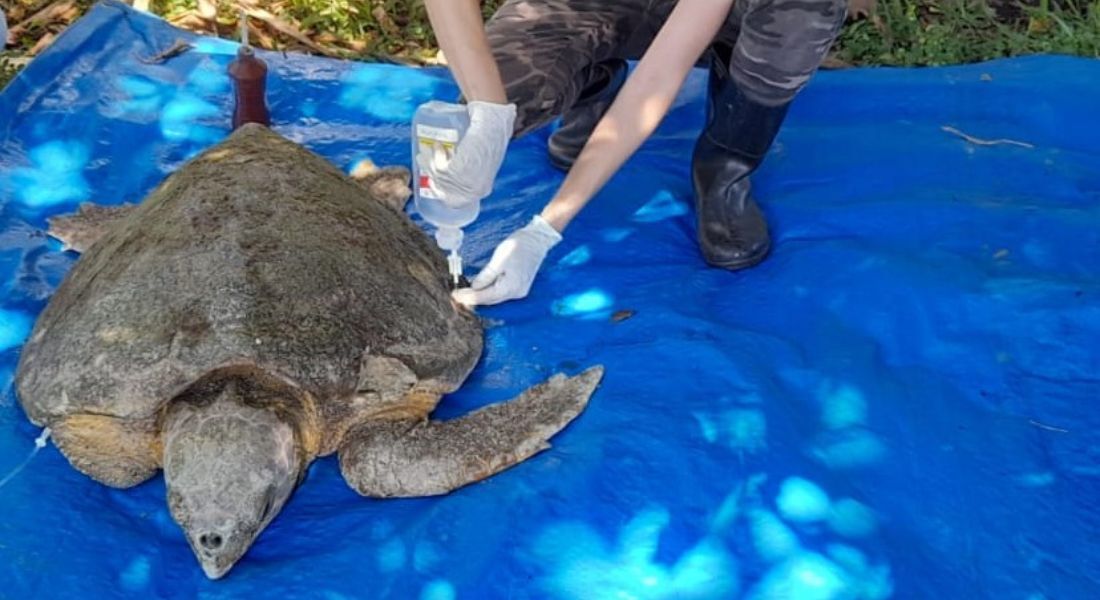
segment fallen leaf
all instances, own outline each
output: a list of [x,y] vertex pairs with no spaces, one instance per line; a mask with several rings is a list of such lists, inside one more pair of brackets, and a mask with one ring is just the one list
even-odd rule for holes
[[215,19],[217,15],[217,5],[211,0],[198,0],[197,4],[198,10],[198,15],[202,18],[208,21],[211,21]]
[[29,56],[36,56],[48,47],[56,39],[56,35],[53,33],[47,33],[43,35],[27,53]]
[[611,322],[621,322],[631,318],[636,314],[636,311],[631,309],[625,309],[614,312],[611,316]]
[[848,15],[850,19],[861,17],[866,17],[874,14],[876,5],[876,0],[848,0]]

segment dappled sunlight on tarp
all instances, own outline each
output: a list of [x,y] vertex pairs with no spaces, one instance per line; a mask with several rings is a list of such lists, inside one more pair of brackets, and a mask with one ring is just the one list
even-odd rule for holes
[[30,332],[33,323],[32,318],[29,314],[23,312],[4,309],[0,309],[0,351],[5,351],[11,348],[19,346]]
[[359,65],[350,67],[343,81],[343,88],[337,101],[346,109],[360,111],[369,117],[386,121],[409,122],[418,105],[434,97],[437,86],[434,80],[426,78],[407,68],[387,65]]
[[89,150],[84,143],[74,140],[54,140],[31,148],[28,154],[30,165],[13,168],[5,178],[5,187],[17,201],[30,208],[39,208],[85,200],[89,193],[89,186],[83,172],[89,160]]
[[[392,598],[430,600],[580,598],[688,599],[1075,598],[1100,597],[1100,555],[1091,551],[1100,523],[1100,413],[1094,409],[1100,378],[1100,131],[1095,118],[1100,62],[1046,56],[946,69],[823,71],[799,98],[753,185],[772,226],[773,254],[759,267],[736,273],[707,268],[696,247],[689,159],[703,110],[704,77],[695,72],[658,131],[567,230],[524,301],[480,309],[487,330],[482,361],[461,390],[445,398],[437,414],[445,419],[514,396],[553,373],[604,364],[607,376],[584,413],[543,452],[515,468],[441,498],[383,500],[360,498],[344,483],[334,456],[314,462],[299,490],[242,562],[223,581],[206,581],[168,511],[161,477],[126,491],[98,485],[72,468],[52,444],[32,455],[40,431],[28,422],[11,390],[19,352],[32,323],[77,257],[45,237],[46,219],[88,202],[137,202],[186,160],[228,133],[233,101],[226,68],[238,49],[234,42],[198,38],[110,1],[69,29],[0,95],[0,479],[11,475],[0,491],[0,597]],[[269,67],[268,94],[275,129],[349,172],[364,159],[381,166],[409,161],[409,122],[418,102],[458,95],[446,72],[258,51]],[[480,220],[467,230],[466,261],[473,275],[507,234],[526,223],[551,197],[564,176],[546,162],[546,128],[514,142]],[[196,47],[159,65],[142,63],[180,38]],[[973,145],[943,126],[978,136],[1018,139],[1032,145]]]
[[633,220],[648,223],[657,222],[686,215],[689,211],[688,207],[668,190],[661,190],[654,198],[635,211]]
[[738,407],[716,412],[696,412],[692,413],[699,423],[702,435],[707,442],[723,444],[736,451],[742,460],[746,454],[755,454],[767,449],[766,433],[767,429],[767,418],[760,409]]
[[552,306],[553,313],[560,316],[584,318],[588,319],[597,318],[606,318],[614,302],[612,297],[604,291],[599,289],[591,289],[586,291],[570,295],[554,302]]
[[612,541],[603,539],[593,528],[582,523],[562,523],[551,527],[538,537],[533,554],[540,567],[550,571],[541,581],[544,591],[556,598],[568,599],[586,597],[613,598],[629,598],[641,600],[682,598],[713,599],[729,598],[736,594],[739,584],[737,565],[722,545],[714,540],[702,539],[669,564],[663,564],[656,559],[661,534],[669,525],[670,514],[664,508],[652,508],[635,515]]
[[230,81],[225,71],[225,65],[204,61],[189,73],[184,82],[173,79],[158,80],[146,75],[140,76],[124,75],[118,78],[115,84],[120,101],[104,110],[105,115],[124,120],[158,119],[161,136],[171,142],[190,142],[204,146],[217,142],[228,133],[224,120],[226,100],[231,94]]

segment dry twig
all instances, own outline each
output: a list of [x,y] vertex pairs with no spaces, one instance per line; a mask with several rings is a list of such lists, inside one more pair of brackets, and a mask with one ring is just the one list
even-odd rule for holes
[[238,7],[250,17],[260,20],[273,29],[299,42],[319,54],[331,57],[341,58],[341,54],[334,50],[320,45],[316,43],[294,26],[263,9],[238,1]]
[[950,126],[942,126],[941,129],[946,132],[956,135],[968,142],[977,145],[985,146],[1004,145],[1014,145],[1026,148],[1033,149],[1035,145],[1025,142],[1003,138],[997,139],[983,139],[972,136]]
[[1038,428],[1050,431],[1062,433],[1069,433],[1069,430],[1062,428],[1044,424],[1032,419],[1033,420],[1028,420],[1030,424]]
[[37,24],[48,25],[54,21],[62,18],[76,10],[76,4],[71,0],[60,0],[51,3],[13,26],[9,30],[9,35],[11,39],[16,39],[30,28]]

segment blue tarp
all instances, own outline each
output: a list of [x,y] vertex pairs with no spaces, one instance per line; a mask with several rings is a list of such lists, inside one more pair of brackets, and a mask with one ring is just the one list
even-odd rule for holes
[[[491,598],[1100,598],[1100,410],[1100,61],[1042,56],[956,68],[823,72],[800,97],[755,184],[776,238],[774,254],[760,267],[736,274],[707,268],[696,250],[688,171],[690,151],[702,117],[703,73],[695,73],[657,134],[604,189],[552,252],[528,299],[481,311],[490,321],[484,358],[464,388],[444,401],[444,417],[510,397],[554,372],[604,363],[608,374],[587,411],[544,453],[501,475],[442,498],[382,501],[361,498],[344,485],[333,457],[318,461],[288,506],[226,580],[207,582],[166,509],[161,478],[128,490],[111,490],[77,473],[51,445],[0,490],[0,598],[128,597]],[[227,133],[231,104],[226,69],[234,44],[194,37],[116,3],[106,3],[71,28],[0,95],[0,351],[0,476],[27,456],[38,433],[19,408],[10,385],[20,346],[35,318],[75,259],[43,235],[45,219],[87,201],[109,204],[139,200],[168,173]],[[262,52],[271,69],[269,99],[277,130],[346,169],[360,159],[407,164],[409,119],[420,101],[455,98],[456,88],[445,72]],[[469,230],[468,263],[484,265],[495,243],[539,209],[563,178],[545,160],[546,129],[515,142],[481,220]],[[181,37],[197,48],[160,66],[141,62]],[[1018,143],[977,144],[953,132]]]

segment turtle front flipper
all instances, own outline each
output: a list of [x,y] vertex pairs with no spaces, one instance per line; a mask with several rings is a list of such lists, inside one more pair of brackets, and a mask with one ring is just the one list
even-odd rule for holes
[[127,204],[115,206],[102,206],[90,203],[82,203],[76,213],[47,218],[48,235],[62,242],[64,249],[83,253],[116,224],[122,221],[137,205]]
[[356,165],[350,174],[351,178],[367,189],[372,197],[383,204],[399,212],[403,210],[411,195],[411,173],[406,167],[396,166],[378,167],[367,159]]
[[546,382],[531,388],[513,400],[488,406],[460,418],[448,421],[369,421],[348,432],[339,451],[341,470],[347,483],[362,495],[374,497],[409,497],[439,495],[491,476],[550,447],[548,440],[561,430],[583,410],[603,375],[603,367],[594,367],[573,378],[557,375]]

